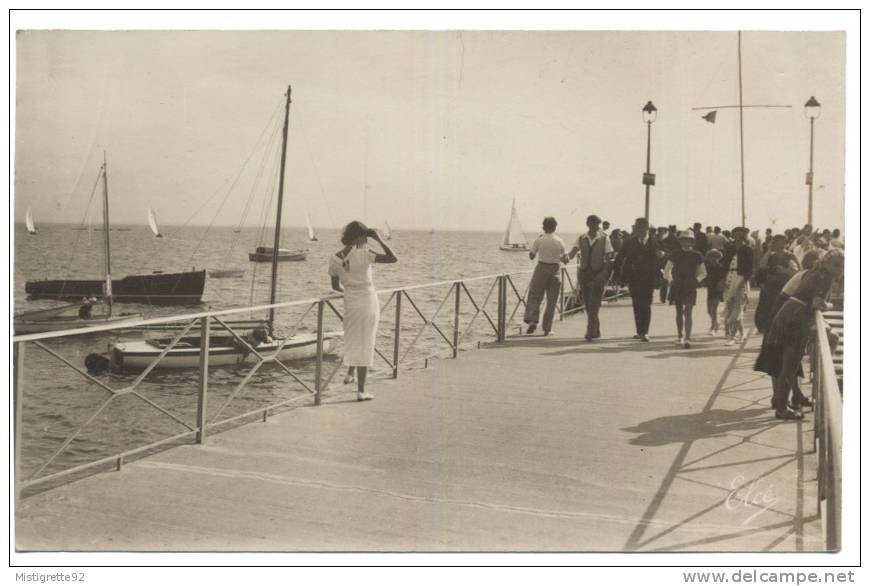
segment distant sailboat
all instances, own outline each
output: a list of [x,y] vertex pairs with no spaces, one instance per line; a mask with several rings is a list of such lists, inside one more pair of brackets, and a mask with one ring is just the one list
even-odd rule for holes
[[512,203],[511,213],[507,227],[505,231],[503,242],[500,246],[500,250],[513,251],[528,251],[529,245],[521,226],[517,212],[514,199]]
[[37,233],[33,220],[31,208],[29,206],[26,211],[25,223],[28,233],[32,235]]
[[156,216],[152,208],[149,207],[148,212],[148,222],[151,230],[157,238],[163,238],[163,236],[160,232],[156,220]]
[[306,211],[306,226],[307,224],[308,237],[310,241],[314,242],[318,241],[312,226],[310,216]]
[[384,225],[383,236],[385,240],[390,240],[392,235],[391,229],[388,223],[385,220]]

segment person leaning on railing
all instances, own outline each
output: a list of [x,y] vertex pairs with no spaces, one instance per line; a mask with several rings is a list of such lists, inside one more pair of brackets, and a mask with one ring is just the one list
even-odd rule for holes
[[799,404],[788,407],[788,394],[793,385],[814,321],[814,311],[827,307],[826,299],[834,281],[843,274],[844,256],[840,249],[829,250],[815,267],[795,274],[783,288],[783,293],[789,297],[778,310],[762,343],[762,347],[755,364],[755,371],[764,372],[773,378],[774,392],[772,403],[778,419],[803,419]]
[[567,260],[565,245],[562,239],[554,233],[558,222],[552,217],[545,217],[542,224],[543,232],[532,244],[529,254],[530,260],[538,259],[529,286],[526,307],[524,314],[524,321],[527,325],[526,334],[531,334],[536,330],[540,315],[540,305],[546,293],[547,303],[543,318],[542,329],[545,336],[551,331],[561,283],[560,278],[561,263]]
[[[344,293],[344,306],[345,312],[343,321],[345,354],[344,361],[349,367],[345,381],[346,385],[353,382],[355,372],[357,383],[357,397],[359,401],[372,400],[374,396],[364,391],[368,368],[372,366],[380,312],[379,303],[372,279],[372,263],[394,263],[398,260],[390,248],[385,244],[376,230],[370,229],[362,222],[352,221],[344,228],[341,240],[344,247],[330,258],[329,271],[333,290]],[[376,253],[368,248],[368,238],[375,240],[383,248],[383,253]]]

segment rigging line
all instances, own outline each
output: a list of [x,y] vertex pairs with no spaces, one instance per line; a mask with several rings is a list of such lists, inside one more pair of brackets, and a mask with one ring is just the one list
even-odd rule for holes
[[280,131],[280,125],[275,124],[269,137],[269,139],[266,143],[263,150],[264,156],[260,162],[255,178],[255,181],[250,191],[243,216],[238,226],[241,227],[244,223],[250,210],[251,205],[264,169],[266,168],[269,158],[269,153],[271,153],[277,139],[278,132]]
[[259,222],[259,229],[257,239],[257,245],[260,246],[264,244],[263,240],[265,233],[268,214],[271,210],[271,206],[275,193],[275,188],[277,184],[277,174],[279,173],[280,155],[277,151],[271,154],[275,159],[270,159],[272,163],[271,176],[270,182],[266,187],[266,193],[268,193],[268,199],[265,199],[261,210]]
[[236,248],[241,237],[241,228],[245,223],[249,214],[251,206],[256,195],[265,169],[268,163],[269,157],[268,155],[274,147],[280,127],[276,124],[272,133],[263,150],[265,154],[259,164],[249,193],[241,219],[238,225],[232,242],[224,258],[226,259],[231,258]]
[[[100,181],[102,170],[102,165],[100,166],[101,172],[98,174],[87,203],[83,218],[79,224],[79,227],[83,227],[88,218],[93,200]],[[76,230],[76,234],[74,240],[73,245],[70,249],[66,264],[66,277],[69,276],[72,264],[72,256],[78,248],[78,243],[81,230]],[[61,291],[63,293],[63,285]],[[65,278],[64,281],[69,280]]]
[[[230,183],[232,176],[228,176],[224,181],[190,216],[179,228],[185,228],[202,210],[213,199],[222,192],[225,187]],[[272,124],[272,120],[280,110],[282,102],[279,100],[262,131],[260,136],[252,147],[251,152],[248,156],[248,161],[257,147],[266,131]],[[247,159],[242,166],[242,171],[247,161]]]
[[257,141],[252,148],[236,176],[224,195],[220,203],[216,209],[206,229],[205,233],[191,253],[191,260],[194,258],[201,248],[206,238],[209,234],[216,220],[239,181],[247,166],[254,154],[257,150],[268,127],[263,129]]
[[[263,209],[263,217],[261,223],[260,235],[257,242],[258,246],[262,245],[262,235],[265,231],[265,220],[266,212],[271,210],[271,203],[275,195],[280,169],[280,155],[275,152],[275,160],[273,164],[273,168],[271,174],[271,181],[267,188],[270,195]],[[254,266],[250,292],[250,305],[254,305],[254,295],[256,279],[260,263],[255,261]]]
[[331,204],[328,199],[314,158],[310,147],[310,143],[302,121],[302,117],[298,118],[300,131],[302,135],[310,161],[314,170],[316,179],[320,190],[321,196],[326,205],[326,210],[333,230],[337,230],[337,225],[331,212]]

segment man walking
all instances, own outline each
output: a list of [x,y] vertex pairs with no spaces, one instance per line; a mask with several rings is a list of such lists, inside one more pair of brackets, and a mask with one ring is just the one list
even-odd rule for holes
[[615,261],[615,273],[621,281],[627,283],[632,300],[636,330],[635,338],[649,343],[648,335],[651,317],[651,308],[653,292],[661,278],[658,255],[660,248],[653,238],[649,238],[647,219],[638,217],[633,228],[633,234],[623,246]]
[[724,321],[727,340],[726,344],[730,345],[741,342],[743,338],[743,317],[748,291],[748,284],[754,269],[753,249],[747,243],[748,230],[744,227],[736,227],[732,232],[735,241],[726,249],[723,265],[728,267],[724,296],[725,310]]
[[534,260],[537,255],[538,260],[530,282],[527,301],[524,316],[524,321],[527,325],[526,334],[532,334],[536,330],[539,319],[540,308],[545,292],[547,301],[542,324],[543,332],[545,336],[550,333],[560,288],[560,280],[559,276],[560,264],[565,254],[565,246],[563,240],[555,234],[557,223],[554,217],[546,217],[543,221],[543,233],[533,242],[529,254],[530,259]]
[[601,219],[595,214],[588,216],[587,221],[588,232],[578,238],[568,256],[568,261],[580,252],[580,261],[578,279],[587,315],[587,328],[585,338],[590,341],[601,337],[599,317],[599,312],[605,287],[610,273],[610,267],[613,253],[611,242],[600,230]]

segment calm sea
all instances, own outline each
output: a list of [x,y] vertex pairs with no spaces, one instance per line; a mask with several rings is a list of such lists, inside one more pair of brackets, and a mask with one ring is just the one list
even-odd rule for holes
[[[42,475],[139,446],[185,431],[196,417],[197,371],[152,371],[135,389],[136,393],[123,392],[113,395],[47,352],[29,343],[25,349],[23,376],[23,458],[25,474],[33,474],[48,461],[78,427],[86,423],[70,445],[41,471]],[[160,271],[243,269],[245,278],[207,279],[202,306],[161,308],[132,304],[118,304],[115,311],[138,312],[150,317],[247,306],[268,303],[271,264],[248,262],[247,253],[260,243],[271,245],[270,237],[253,228],[235,232],[232,228],[164,227],[164,238],[154,238],[146,226],[120,226],[110,232],[113,278]],[[399,258],[398,264],[376,266],[374,279],[379,289],[526,270],[533,267],[526,254],[498,250],[502,234],[487,232],[436,232],[395,230],[389,244]],[[33,237],[16,225],[14,249],[14,304],[16,311],[50,307],[62,302],[47,300],[29,301],[23,292],[27,279],[101,278],[104,264],[103,231],[75,231],[71,225],[43,225]],[[243,413],[305,392],[278,367],[262,367],[244,388],[238,388],[250,367],[212,369],[209,376],[209,420]],[[328,257],[341,247],[337,230],[318,230],[319,242],[308,242],[304,229],[286,229],[282,247],[309,249],[307,261],[280,263],[278,302],[329,295]],[[403,301],[400,356],[407,367],[422,366],[423,357],[450,354],[450,349],[435,328],[427,328],[410,303]],[[114,337],[141,337],[148,334],[127,332],[80,336],[43,342],[47,348],[80,369],[90,352],[104,352]],[[463,298],[459,331],[471,327],[462,347],[469,348],[494,334],[484,315],[475,319],[472,304]],[[300,307],[281,311],[277,317],[277,333],[315,331],[315,312]],[[448,293],[449,285],[412,291],[410,295],[422,313],[430,318]],[[383,310],[378,347],[391,360],[396,307],[393,302]],[[450,297],[434,322],[448,338],[452,338],[454,298]],[[136,375],[105,373],[96,379],[118,392],[133,383]],[[468,288],[479,305],[490,291],[492,280],[469,282]],[[292,365],[308,383],[313,379],[312,363]],[[373,377],[387,376],[391,369],[377,357]],[[341,329],[337,317],[330,314],[324,329]],[[486,306],[495,320],[495,291]],[[516,282],[521,293],[528,277],[518,276]],[[337,364],[333,358],[325,369],[327,376]],[[332,385],[341,383],[342,374],[337,374]],[[108,401],[96,417],[91,416]],[[566,242],[577,235],[566,234]],[[389,296],[381,295],[383,305]]]

